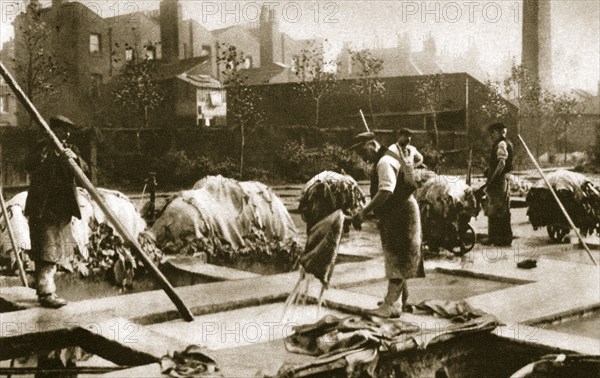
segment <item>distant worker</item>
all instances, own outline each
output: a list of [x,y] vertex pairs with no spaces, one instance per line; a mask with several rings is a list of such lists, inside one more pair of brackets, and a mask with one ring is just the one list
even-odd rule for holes
[[30,255],[35,264],[36,289],[39,302],[42,306],[50,308],[60,308],[68,303],[57,295],[54,279],[58,264],[62,261],[68,261],[72,258],[74,245],[70,226],[72,217],[82,218],[77,197],[75,178],[68,166],[67,158],[75,159],[80,165],[77,154],[72,150],[77,148],[69,144],[70,133],[75,129],[75,125],[67,118],[63,116],[58,116],[50,118],[50,127],[66,149],[62,157],[48,140],[41,141],[34,152],[30,155],[27,163],[31,181],[25,207],[25,216],[27,216],[30,230],[31,248]]
[[510,198],[510,184],[508,174],[513,169],[513,144],[506,138],[507,132],[507,127],[502,123],[494,123],[488,127],[493,144],[491,150],[489,161],[489,165],[486,172],[487,182],[485,190],[488,199],[487,204],[488,226],[489,244],[497,246],[510,246],[512,243],[513,235],[511,227]]
[[386,278],[388,279],[388,287],[383,301],[378,308],[370,311],[372,315],[383,317],[393,317],[401,315],[395,303],[402,297],[402,307],[407,304],[408,294],[407,279],[415,277],[425,277],[425,272],[421,252],[422,237],[419,208],[416,200],[412,193],[416,187],[414,176],[414,168],[423,162],[423,157],[414,146],[410,145],[412,133],[409,129],[401,129],[398,134],[398,141],[387,149],[381,155],[376,147],[378,143],[373,140],[365,140],[362,144],[352,146],[364,160],[373,159],[379,156],[375,169],[371,175],[371,202],[360,212],[354,216],[354,221],[358,223],[372,214],[378,219],[378,223],[384,256]]
[[354,138],[354,143],[349,149],[354,151],[367,163],[371,164],[371,178],[370,195],[373,199],[378,189],[377,184],[377,180],[373,180],[373,175],[376,171],[378,162],[384,155],[388,148],[386,146],[382,146],[375,138],[375,134],[372,132],[364,132],[357,134]]

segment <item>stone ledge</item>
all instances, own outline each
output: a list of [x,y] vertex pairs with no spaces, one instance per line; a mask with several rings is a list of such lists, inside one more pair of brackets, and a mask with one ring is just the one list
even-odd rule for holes
[[201,262],[200,259],[192,257],[175,257],[167,260],[165,264],[170,266],[175,269],[188,273],[208,278],[217,281],[237,280],[260,277],[261,275],[254,273],[217,265],[209,264]]

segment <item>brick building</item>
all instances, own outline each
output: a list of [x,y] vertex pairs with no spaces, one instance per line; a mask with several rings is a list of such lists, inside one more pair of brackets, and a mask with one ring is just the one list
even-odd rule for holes
[[[32,12],[37,12],[40,21],[44,26],[44,47],[49,49],[64,70],[64,80],[57,84],[58,90],[49,103],[44,103],[41,97],[34,102],[44,116],[59,113],[64,114],[80,125],[90,126],[103,110],[98,100],[105,86],[120,73],[121,69],[129,60],[145,58],[158,60],[158,71],[173,72],[173,65],[179,60],[196,61],[199,67],[185,67],[192,71],[189,75],[201,75],[200,83],[210,81],[209,88],[216,88],[215,83],[205,77],[220,80],[220,70],[217,63],[219,43],[233,44],[247,55],[246,68],[251,69],[253,77],[258,77],[261,83],[270,82],[274,77],[276,81],[292,80],[294,75],[290,73],[293,60],[304,46],[304,41],[297,41],[280,32],[278,22],[267,7],[262,8],[260,22],[251,26],[234,26],[229,28],[210,31],[194,20],[182,20],[181,3],[177,0],[161,0],[159,10],[127,14],[103,18],[82,3],[65,0],[53,0],[50,7],[42,7],[38,0],[30,0],[27,12],[19,15],[14,22],[16,62],[22,67],[26,66],[31,48],[25,42],[27,36],[22,27]],[[190,98],[196,97],[192,88],[175,92],[186,94],[184,99],[170,97],[169,101],[188,103]],[[28,116],[21,110],[18,114],[18,124],[28,123]],[[204,115],[223,113],[214,109],[207,111],[206,105],[198,104],[197,109],[205,108]],[[18,79],[20,83],[26,82],[24,70],[19,70]],[[198,80],[182,80],[189,85],[198,84]],[[165,108],[178,109],[177,104]],[[177,72],[173,78],[185,72]],[[202,92],[208,88],[197,88]]]
[[[4,78],[0,76],[0,127],[12,126],[16,126],[16,116],[17,106],[15,98],[7,84],[5,83]],[[3,44],[0,53],[0,60],[12,75],[14,75],[14,66],[13,62],[14,58],[14,40],[12,39]]]

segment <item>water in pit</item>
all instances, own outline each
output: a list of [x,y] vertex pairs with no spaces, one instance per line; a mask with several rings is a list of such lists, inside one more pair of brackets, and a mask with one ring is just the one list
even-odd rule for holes
[[[513,284],[482,279],[438,273],[436,272],[428,272],[425,278],[419,278],[409,279],[408,283],[409,295],[409,303],[419,303],[425,300],[433,299],[455,301],[464,299],[469,297],[494,291],[500,290],[514,286]],[[387,280],[382,280],[372,284],[356,286],[346,289],[355,292],[380,297],[385,295],[387,284]]]
[[600,312],[595,312],[583,316],[570,319],[566,319],[557,323],[542,325],[540,327],[550,330],[581,336],[588,337],[600,340]]

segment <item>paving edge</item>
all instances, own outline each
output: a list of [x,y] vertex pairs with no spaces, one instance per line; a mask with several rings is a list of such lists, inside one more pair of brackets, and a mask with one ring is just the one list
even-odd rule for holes
[[453,269],[447,268],[437,267],[432,269],[433,272],[443,273],[446,274],[460,276],[475,278],[488,280],[497,282],[514,284],[518,285],[534,283],[538,281],[533,280],[529,280],[521,279],[510,277],[497,275],[486,273],[475,272],[470,270],[462,269]]
[[600,308],[600,302],[592,305],[576,307],[571,309],[548,316],[545,316],[529,320],[523,323],[530,326],[535,326],[555,323],[560,322],[568,321],[574,318],[577,318],[586,314],[596,313]]

